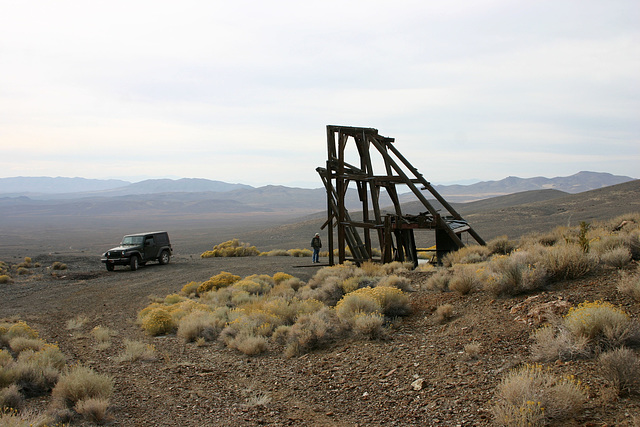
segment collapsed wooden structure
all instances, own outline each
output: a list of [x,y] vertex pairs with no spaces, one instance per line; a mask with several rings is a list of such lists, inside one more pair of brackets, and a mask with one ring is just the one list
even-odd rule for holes
[[[386,263],[394,261],[411,262],[417,267],[418,259],[414,230],[423,229],[435,231],[435,246],[438,262],[445,253],[465,247],[461,236],[465,231],[483,246],[485,242],[473,229],[393,145],[394,139],[378,135],[378,129],[327,125],[327,142],[328,156],[325,168],[316,168],[326,189],[328,217],[322,228],[328,227],[329,265],[335,265],[334,247],[337,247],[338,263],[342,264],[348,259],[358,263],[370,260]],[[403,214],[397,189],[398,185],[407,186],[427,210],[416,215]],[[362,207],[361,214],[355,218],[350,215],[345,204],[346,193],[352,183],[356,188]],[[394,213],[383,213],[380,207],[381,189],[385,190],[393,205]],[[346,150],[354,143],[360,165],[348,164]],[[431,204],[421,191],[428,190],[447,212],[441,213]],[[380,259],[374,259],[373,252],[375,236],[381,253]],[[374,173],[374,159],[381,167],[384,173],[378,174]],[[372,148],[376,149],[381,158],[372,159]],[[333,227],[337,228],[337,243],[334,239]],[[352,256],[347,258],[347,246]]]

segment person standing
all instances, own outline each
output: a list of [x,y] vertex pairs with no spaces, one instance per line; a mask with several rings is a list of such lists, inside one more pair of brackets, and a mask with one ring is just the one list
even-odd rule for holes
[[313,250],[312,261],[312,263],[319,263],[319,252],[322,245],[319,233],[316,233],[311,242],[311,246]]

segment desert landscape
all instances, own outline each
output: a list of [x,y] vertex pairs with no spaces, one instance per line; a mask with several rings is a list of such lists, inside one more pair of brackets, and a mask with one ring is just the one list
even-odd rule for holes
[[[388,317],[376,333],[358,334],[357,329],[334,336],[306,352],[287,353],[284,343],[269,335],[265,350],[252,354],[219,338],[189,341],[175,332],[151,334],[141,326],[141,311],[156,304],[170,306],[169,295],[177,301],[205,301],[183,289],[188,283],[202,284],[224,271],[239,276],[288,274],[300,280],[295,293],[331,270],[326,264],[312,264],[309,257],[271,256],[200,258],[200,254],[225,241],[236,238],[264,252],[280,249],[308,248],[311,239],[324,222],[322,191],[308,196],[319,203],[307,211],[299,209],[301,193],[279,188],[276,196],[263,188],[262,200],[278,200],[282,209],[239,206],[224,202],[226,212],[212,206],[180,210],[165,207],[177,200],[177,194],[151,198],[120,215],[122,207],[109,211],[101,200],[30,201],[7,199],[0,203],[0,257],[8,279],[0,285],[4,352],[17,362],[19,350],[13,349],[7,336],[10,327],[21,321],[37,332],[38,339],[58,346],[67,366],[82,366],[111,379],[113,388],[103,413],[64,406],[49,390],[22,392],[22,399],[14,396],[21,412],[3,415],[8,425],[55,423],[78,425],[301,425],[316,426],[415,425],[469,426],[476,425],[640,425],[640,390],[636,381],[624,391],[604,371],[600,354],[612,348],[631,348],[638,373],[636,326],[640,310],[635,294],[619,290],[622,278],[633,280],[639,274],[637,246],[640,206],[640,181],[635,180],[572,194],[556,189],[528,190],[455,205],[486,241],[493,241],[495,252],[470,251],[477,260],[453,259],[450,265],[412,270],[400,267],[392,273],[400,278],[410,309],[405,315]],[[487,287],[491,276],[482,276],[467,290],[451,282],[462,269],[491,269],[493,259],[515,259],[510,249],[500,253],[495,247],[552,239],[559,244],[577,244],[585,237],[595,257],[583,273],[551,278],[543,284],[513,292]],[[582,303],[599,301],[625,313],[630,329],[609,347],[581,347],[581,353],[543,357],[535,332],[546,323],[557,325]],[[540,364],[558,384],[577,384],[583,396],[560,414],[546,415],[539,402],[530,401],[530,415],[501,420],[505,403],[500,384],[520,367]],[[108,273],[100,261],[100,254],[118,243],[123,234],[154,229],[168,230],[176,254],[167,266],[151,263],[135,272],[122,267]],[[608,250],[597,245],[610,235],[629,239],[629,258],[616,263],[605,256]],[[125,358],[130,343],[142,343],[147,352],[139,358]],[[6,373],[13,362],[6,356],[2,368]],[[448,273],[445,285],[433,278]],[[580,234],[580,223],[592,226]],[[19,275],[20,264],[27,272]]]

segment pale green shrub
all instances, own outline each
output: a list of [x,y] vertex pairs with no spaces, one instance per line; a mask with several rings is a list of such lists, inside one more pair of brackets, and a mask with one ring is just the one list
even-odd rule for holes
[[540,361],[550,362],[558,360],[569,360],[592,357],[593,352],[587,337],[573,335],[565,326],[561,325],[557,326],[548,325],[534,331],[532,335],[534,342],[531,347],[531,351],[533,360]]
[[603,264],[620,269],[628,265],[631,261],[632,257],[631,253],[628,248],[624,247],[620,247],[605,252],[600,255],[600,258]]
[[152,361],[156,359],[156,350],[153,345],[138,341],[126,339],[124,341],[124,349],[122,353],[114,359],[118,362]]
[[428,278],[425,285],[428,290],[443,292],[447,291],[449,287],[449,283],[452,277],[451,273],[447,270],[440,270]]
[[344,330],[340,323],[335,311],[327,307],[323,308],[310,314],[301,315],[296,322],[287,330],[285,357],[292,357],[316,349],[321,348],[338,338],[343,334]]
[[449,289],[458,293],[461,295],[466,295],[474,291],[479,285],[479,281],[476,272],[476,268],[463,265],[456,265],[453,269],[452,275],[448,285]]
[[12,282],[12,280],[10,276],[5,274],[1,274],[3,275],[0,275],[0,284],[7,284]]
[[450,267],[456,264],[467,264],[483,262],[491,255],[491,251],[488,246],[473,245],[469,246],[466,246],[456,251],[448,253],[443,257],[442,262],[445,267]]
[[515,241],[509,240],[507,236],[500,236],[491,240],[486,244],[491,254],[508,255],[516,249],[517,245]]
[[608,302],[595,301],[593,302],[583,302],[576,307],[572,307],[564,319],[564,324],[574,335],[587,337],[592,340],[604,336],[607,331],[617,330],[626,328],[631,322],[630,316],[621,309],[617,308]]
[[554,281],[558,281],[583,277],[595,270],[597,266],[597,260],[587,254],[577,245],[566,244],[552,247],[545,251],[541,260],[542,265],[548,273],[550,280]]
[[82,415],[84,419],[90,422],[101,424],[108,420],[108,415],[109,399],[99,398],[87,398],[78,401],[73,408],[78,414]]
[[504,426],[525,425],[541,426],[552,420],[563,420],[574,416],[580,413],[587,398],[584,388],[573,376],[558,377],[540,365],[531,365],[527,364],[508,373],[506,377],[502,380],[496,391],[497,404],[493,408],[494,415],[497,423]]
[[9,342],[9,346],[16,355],[25,350],[41,351],[45,346],[45,342],[41,339],[18,336],[13,338]]
[[75,406],[77,402],[90,398],[99,399],[109,399],[113,391],[113,382],[110,376],[97,373],[93,369],[78,365],[71,368],[62,374],[52,392],[53,397],[60,402],[69,407]]
[[207,341],[212,341],[216,340],[225,325],[227,318],[220,312],[214,312],[197,310],[191,312],[182,318],[179,322],[177,332],[177,336],[181,338],[186,342],[191,342],[195,341],[199,338],[203,338]]
[[0,387],[0,413],[8,412],[11,410],[20,411],[24,407],[25,401],[24,397],[20,391],[19,387],[15,384],[12,384],[7,387]]
[[343,322],[352,325],[356,316],[363,313],[367,314],[374,313],[382,314],[382,308],[379,302],[374,298],[372,294],[352,292],[352,293],[345,295],[336,305],[335,309],[338,316]]
[[640,301],[640,266],[633,272],[622,272],[619,282],[617,287],[619,291],[626,294],[630,296],[637,301]]
[[601,354],[598,360],[601,371],[605,379],[617,390],[618,394],[624,396],[640,392],[640,364],[638,359],[634,352],[627,348],[622,347],[617,349]]
[[354,316],[352,327],[353,332],[358,336],[364,337],[368,339],[376,339],[386,336],[384,327],[385,321],[383,314],[377,313],[359,313]]

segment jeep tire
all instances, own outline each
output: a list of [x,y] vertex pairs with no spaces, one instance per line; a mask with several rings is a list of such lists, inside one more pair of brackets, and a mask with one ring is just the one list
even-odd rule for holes
[[131,256],[130,265],[131,271],[136,271],[138,268],[139,264],[139,260],[138,256],[134,256]]
[[114,271],[114,266],[115,268],[114,264],[112,264],[108,262],[107,261],[106,266],[107,271]]
[[158,258],[159,264],[161,265],[165,265],[169,263],[170,261],[170,256],[168,251],[164,250],[163,250]]

